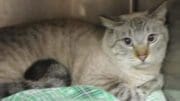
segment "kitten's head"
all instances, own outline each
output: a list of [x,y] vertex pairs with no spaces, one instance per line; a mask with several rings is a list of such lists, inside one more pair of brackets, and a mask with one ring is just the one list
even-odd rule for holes
[[146,11],[146,12],[130,14],[128,15],[123,15],[115,19],[109,19],[101,16],[101,20],[106,29],[105,35],[103,41],[103,47],[105,50],[113,60],[113,61],[117,61],[117,62],[129,65],[130,67],[141,68],[149,67],[153,66],[158,65],[160,66],[164,58],[166,50],[168,39],[168,31],[166,25],[165,26],[166,14],[167,10],[165,4],[164,4],[152,12]]

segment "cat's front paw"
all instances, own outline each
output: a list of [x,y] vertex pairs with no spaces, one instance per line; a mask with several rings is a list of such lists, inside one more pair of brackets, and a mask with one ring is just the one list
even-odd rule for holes
[[145,101],[146,92],[145,92],[141,89],[131,88],[127,86],[129,85],[123,84],[119,84],[119,85],[110,90],[110,92],[114,95],[121,101]]
[[125,85],[127,84],[119,84],[115,87],[113,87],[108,91],[111,93],[115,96],[121,101],[127,101],[129,99],[130,95],[130,89],[127,89],[129,88]]
[[135,99],[139,99],[136,101],[145,101],[146,98],[149,94],[149,92],[143,89],[137,88],[136,88],[132,90],[132,95],[133,95]]
[[156,76],[154,79],[153,79],[149,81],[144,84],[137,87],[136,89],[140,91],[146,95],[147,96],[151,94],[153,92],[161,89],[163,85],[163,76],[161,75]]

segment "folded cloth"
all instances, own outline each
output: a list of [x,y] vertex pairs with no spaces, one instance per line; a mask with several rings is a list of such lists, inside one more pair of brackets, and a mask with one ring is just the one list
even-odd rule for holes
[[[73,86],[71,87],[64,87],[56,88],[40,89],[36,89],[24,91],[18,93],[3,99],[1,100],[4,101],[121,101],[117,99],[113,96],[113,95],[99,88],[98,88],[91,86]],[[148,96],[146,101],[166,101],[165,97],[162,91],[159,90],[154,92],[149,96]]]
[[91,86],[74,86],[72,87],[62,87],[58,88],[40,89],[36,89],[24,91],[13,95],[6,98],[2,99],[2,101],[118,101],[114,96],[99,88],[98,88]]

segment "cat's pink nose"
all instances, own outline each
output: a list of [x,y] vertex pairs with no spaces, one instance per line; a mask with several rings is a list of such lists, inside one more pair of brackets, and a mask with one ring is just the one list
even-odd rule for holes
[[143,54],[145,55],[139,55],[138,58],[142,61],[144,62],[147,57],[147,55]]

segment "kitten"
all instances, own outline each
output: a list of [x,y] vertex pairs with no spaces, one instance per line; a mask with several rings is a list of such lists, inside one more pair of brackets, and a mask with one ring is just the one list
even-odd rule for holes
[[136,13],[128,15],[123,15],[114,19],[110,19],[101,17],[101,19],[103,26],[99,26],[76,20],[65,20],[55,23],[39,24],[24,26],[4,28],[0,30],[0,79],[0,83],[8,83],[23,79],[23,74],[33,62],[42,59],[52,58],[63,64],[69,71],[71,75],[72,85],[92,85],[100,87],[110,92],[122,101],[144,101],[147,96],[153,91],[161,88],[163,84],[163,77],[160,72],[161,65],[165,56],[168,39],[168,31],[165,24],[166,16],[166,11],[165,3],[153,12],[148,12]]

